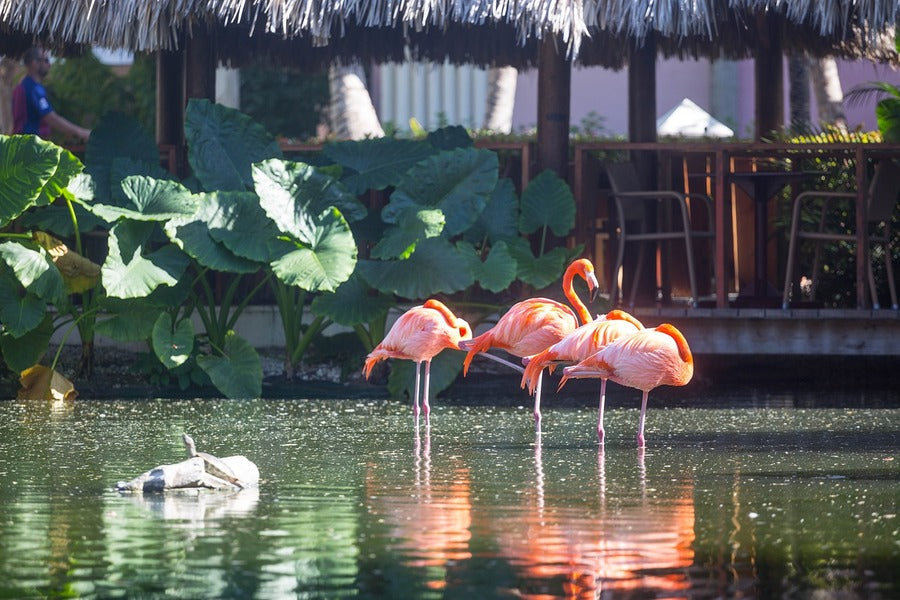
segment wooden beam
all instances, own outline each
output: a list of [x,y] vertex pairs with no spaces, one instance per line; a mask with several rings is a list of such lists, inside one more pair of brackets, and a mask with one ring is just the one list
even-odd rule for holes
[[537,143],[537,166],[539,172],[550,168],[563,179],[568,180],[568,160],[570,119],[571,63],[565,55],[565,47],[553,36],[547,34],[540,40],[539,57],[538,104]]
[[156,138],[157,144],[179,146],[183,145],[184,72],[184,66],[183,53],[179,51],[157,51],[156,56]]
[[[643,45],[631,48],[628,70],[628,116],[629,138],[630,142],[646,142],[653,143],[657,141],[656,115],[656,68],[657,50],[654,36],[651,32],[643,41]],[[671,299],[671,289],[669,280],[668,269],[662,267],[663,258],[661,244],[657,243],[648,260],[644,260],[640,273],[634,273],[644,285],[637,288],[636,302],[645,304],[655,302],[660,299],[667,304]],[[634,165],[642,189],[655,190],[658,186],[658,153],[654,151],[631,151],[630,159]],[[657,223],[658,216],[654,207],[648,207],[648,211],[644,218],[650,223]],[[640,243],[640,250],[646,254],[645,243]],[[662,297],[657,299],[657,293],[661,293]]]
[[777,16],[771,11],[757,14],[757,24],[759,32],[759,41],[754,62],[755,84],[755,123],[754,140],[759,141],[775,132],[781,131],[784,125],[784,75],[781,30]]
[[202,27],[193,30],[192,35],[186,39],[185,46],[185,100],[192,98],[205,98],[215,102],[215,84],[216,52],[214,36]]

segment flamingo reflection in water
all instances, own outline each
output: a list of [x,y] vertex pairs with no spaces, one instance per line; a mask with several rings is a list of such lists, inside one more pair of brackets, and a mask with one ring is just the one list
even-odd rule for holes
[[[612,476],[607,479],[607,457],[601,445],[598,455],[597,504],[569,490],[554,491],[552,470],[545,473],[539,432],[535,448],[535,494],[523,496],[531,502],[532,519],[516,511],[502,510],[492,521],[501,557],[516,569],[516,588],[507,590],[510,595],[525,598],[561,597],[576,599],[600,597],[601,592],[639,593],[643,597],[687,595],[691,587],[687,572],[693,563],[694,513],[692,485],[678,487],[675,497],[648,498],[647,474],[643,449],[638,449],[637,464],[620,456],[611,462]],[[579,485],[565,477],[567,485]],[[608,505],[607,498],[615,499],[615,504]]]
[[423,584],[428,589],[443,590],[452,578],[450,571],[453,565],[466,561],[472,557],[470,542],[472,535],[472,491],[469,470],[457,457],[451,458],[446,466],[444,460],[437,476],[432,477],[431,442],[430,424],[420,428],[416,421],[413,455],[414,461],[414,474],[411,484],[399,486],[381,480],[376,464],[370,465],[366,478],[367,513],[376,521],[387,525],[389,542],[385,549],[393,556],[399,555],[407,557],[402,564],[413,569],[417,575],[425,578]]

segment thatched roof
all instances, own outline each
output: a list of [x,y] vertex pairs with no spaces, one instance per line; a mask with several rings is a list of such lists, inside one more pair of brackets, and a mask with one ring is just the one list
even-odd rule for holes
[[323,0],[0,0],[0,53],[17,54],[34,38],[58,51],[93,45],[144,52],[178,49],[198,27],[214,33],[220,60],[241,65],[251,58],[268,57],[285,64],[308,67],[339,59],[403,60],[405,56],[458,63],[534,65],[538,38],[552,34],[580,63],[619,67],[626,63],[629,49],[652,34],[663,55],[751,57],[758,36],[756,16],[761,10],[777,14],[785,35],[785,50],[803,49],[817,55],[827,53],[897,62],[891,36],[900,11],[895,0]]
[[804,52],[814,56],[831,55],[850,59],[863,58],[900,65],[894,41],[895,24],[900,17],[900,4],[895,0],[703,0],[660,2],[656,0],[605,1],[599,0],[593,11],[586,11],[589,36],[582,44],[578,62],[617,68],[627,64],[629,50],[652,35],[659,52],[665,56],[741,59],[753,57],[760,43],[759,14],[774,16],[785,53]]

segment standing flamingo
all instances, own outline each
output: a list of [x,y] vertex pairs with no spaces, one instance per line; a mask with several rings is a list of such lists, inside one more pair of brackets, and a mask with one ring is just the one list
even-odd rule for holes
[[[533,393],[545,367],[552,373],[558,363],[577,363],[587,358],[617,339],[630,335],[644,328],[641,322],[627,312],[616,309],[595,320],[579,327],[560,341],[534,356],[523,359],[527,361],[521,384],[523,388],[527,385],[530,393]],[[606,387],[607,379],[602,377],[599,404],[599,412],[597,429],[600,440],[604,439],[604,429],[603,425]]]
[[663,324],[653,329],[645,329],[617,340],[576,365],[566,367],[560,384],[561,388],[569,378],[607,378],[622,385],[638,389],[643,392],[637,439],[638,447],[645,447],[644,428],[646,409],[649,391],[661,385],[684,386],[691,380],[694,370],[693,358],[688,343],[679,330],[670,324]]
[[[523,368],[486,353],[491,348],[498,348],[518,357],[532,356],[559,341],[578,327],[580,318],[582,324],[592,321],[589,311],[574,290],[573,281],[576,275],[582,277],[587,283],[592,299],[599,287],[592,263],[586,259],[579,259],[572,262],[565,272],[562,283],[564,294],[575,309],[576,313],[563,303],[542,297],[527,299],[513,305],[490,330],[462,344],[461,348],[468,351],[464,364],[465,375],[473,358],[478,352],[524,373]],[[534,416],[536,423],[540,423],[541,376],[539,374],[536,386]]]
[[414,400],[414,414],[418,417],[420,411],[419,402],[420,369],[421,363],[425,363],[424,393],[423,408],[427,419],[430,412],[429,397],[430,367],[431,359],[446,348],[459,349],[459,341],[471,339],[471,328],[466,321],[455,316],[444,304],[437,300],[429,299],[422,305],[411,308],[397,319],[384,339],[367,356],[363,371],[367,379],[376,363],[387,358],[407,359],[416,362],[416,370]]

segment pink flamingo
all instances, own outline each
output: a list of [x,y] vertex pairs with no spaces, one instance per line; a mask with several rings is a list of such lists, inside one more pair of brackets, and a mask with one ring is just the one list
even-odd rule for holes
[[[565,295],[577,313],[564,304],[551,299],[539,297],[524,300],[513,305],[490,330],[459,346],[468,352],[464,362],[464,374],[466,374],[474,355],[481,353],[486,357],[502,363],[524,373],[524,368],[487,353],[490,348],[498,348],[520,358],[536,354],[562,339],[578,327],[580,318],[582,324],[592,321],[590,313],[573,288],[574,276],[579,276],[586,280],[592,299],[599,287],[592,263],[586,259],[579,259],[572,262],[566,270],[563,279],[562,286]],[[540,408],[541,378],[539,374],[536,386],[534,420],[539,424],[541,419]]]
[[414,414],[418,417],[420,411],[419,402],[420,369],[421,363],[425,362],[425,373],[423,391],[423,409],[427,418],[430,412],[429,398],[430,366],[431,360],[445,348],[459,349],[459,341],[471,339],[471,328],[466,321],[455,316],[450,309],[438,300],[429,299],[422,305],[411,308],[397,319],[384,339],[367,356],[363,371],[367,380],[376,362],[390,358],[413,360],[416,364],[416,370],[414,400]]
[[693,358],[688,343],[679,330],[670,324],[663,324],[653,329],[645,329],[623,338],[618,339],[576,365],[564,368],[560,388],[570,379],[581,378],[607,378],[622,385],[643,391],[637,438],[638,447],[645,447],[644,428],[646,410],[649,391],[661,385],[684,386],[691,380],[694,370]]
[[[641,322],[627,312],[616,309],[595,320],[579,327],[560,341],[534,356],[523,359],[526,364],[521,384],[523,388],[527,385],[530,393],[533,393],[545,367],[552,373],[558,363],[577,363],[587,358],[617,339],[630,335],[644,328]],[[599,412],[597,429],[600,440],[604,438],[603,422],[604,418],[605,394],[607,379],[602,377],[599,404]],[[540,400],[536,397],[536,405]],[[540,412],[536,406],[536,412]]]

